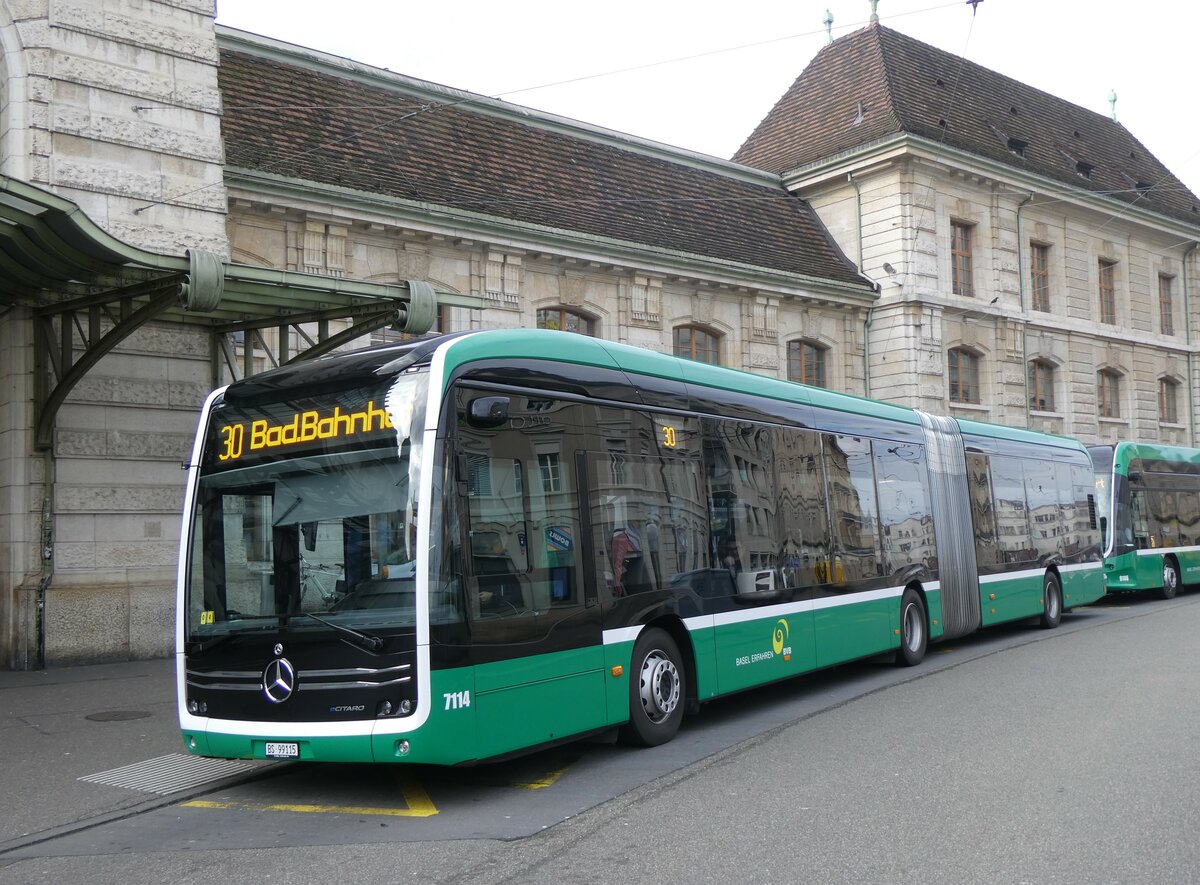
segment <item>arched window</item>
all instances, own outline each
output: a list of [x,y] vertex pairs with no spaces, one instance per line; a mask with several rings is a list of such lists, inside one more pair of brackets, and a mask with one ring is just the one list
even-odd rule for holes
[[821,387],[827,387],[826,362],[828,348],[810,341],[793,341],[788,343],[787,352],[787,374],[788,380]]
[[1098,413],[1100,417],[1115,418],[1120,418],[1121,376],[1116,372],[1106,369],[1098,372],[1097,376],[1098,396]]
[[1178,399],[1179,384],[1170,378],[1160,378],[1159,383],[1158,399],[1159,415],[1159,422],[1174,424],[1179,422]]
[[595,337],[594,320],[580,313],[562,308],[552,308],[550,309],[538,309],[537,314],[537,327],[544,329],[561,330]]
[[949,398],[951,402],[969,403],[980,404],[979,375],[979,357],[970,351],[962,348],[955,348],[948,351],[948,364]]
[[1028,384],[1029,408],[1033,411],[1051,412],[1055,410],[1054,384],[1055,376],[1055,367],[1050,363],[1043,360],[1033,360],[1028,365]]
[[674,355],[712,364],[719,364],[719,339],[715,334],[700,327],[688,325],[675,327],[673,331],[673,351]]

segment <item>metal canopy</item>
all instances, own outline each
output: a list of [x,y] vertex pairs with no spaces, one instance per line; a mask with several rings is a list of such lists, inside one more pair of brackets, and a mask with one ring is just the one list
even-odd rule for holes
[[[439,304],[481,308],[482,298],[437,292],[425,281],[383,284],[235,264],[197,249],[181,256],[152,253],[117,240],[89,219],[75,203],[27,183],[0,174],[0,305],[31,307],[35,319],[36,447],[52,448],[55,414],[74,386],[96,362],[146,322],[154,320],[205,326],[211,330],[214,355],[228,352],[227,333],[239,331],[249,334],[268,328],[299,330],[300,324],[316,324],[317,336],[302,335],[308,346],[294,355],[281,348],[277,362],[313,356],[381,327],[390,326],[416,335],[432,328]],[[331,319],[346,327],[329,335]]]

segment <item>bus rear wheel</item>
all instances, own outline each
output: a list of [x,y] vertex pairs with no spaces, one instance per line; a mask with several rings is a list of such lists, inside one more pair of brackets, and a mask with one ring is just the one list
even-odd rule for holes
[[1170,558],[1164,558],[1163,565],[1163,584],[1159,592],[1160,599],[1167,600],[1174,598],[1179,589],[1181,581],[1178,566],[1174,560]]
[[1057,628],[1061,620],[1063,610],[1062,603],[1062,592],[1057,578],[1052,574],[1047,573],[1044,578],[1043,600],[1044,610],[1040,620],[1041,626],[1047,629]]
[[895,661],[898,666],[916,666],[923,660],[927,647],[928,637],[925,606],[919,593],[909,586],[903,593],[901,603],[900,631],[901,639],[900,647],[896,653]]
[[683,716],[686,694],[685,674],[677,644],[667,632],[658,628],[651,628],[642,632],[635,643],[630,672],[630,720],[623,734],[627,742],[643,746],[657,746],[671,740],[678,731]]

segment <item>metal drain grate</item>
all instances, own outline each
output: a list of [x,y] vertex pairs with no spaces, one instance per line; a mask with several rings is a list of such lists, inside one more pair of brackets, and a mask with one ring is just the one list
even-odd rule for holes
[[170,754],[119,768],[80,777],[81,781],[119,787],[162,795],[166,795],[227,777],[259,766],[254,761],[213,759],[179,754]]

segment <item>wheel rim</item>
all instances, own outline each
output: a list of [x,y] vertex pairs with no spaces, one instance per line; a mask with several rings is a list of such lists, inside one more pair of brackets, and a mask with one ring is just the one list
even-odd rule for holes
[[1047,614],[1050,619],[1056,619],[1059,614],[1059,596],[1057,586],[1051,583],[1046,586],[1046,600]]
[[645,656],[640,674],[639,693],[645,715],[656,724],[668,718],[678,705],[680,697],[680,677],[677,667],[662,650],[655,649]]
[[1178,584],[1178,575],[1173,565],[1169,563],[1164,565],[1163,576],[1164,587],[1169,591],[1176,591]]
[[923,639],[924,625],[919,605],[910,601],[905,607],[902,622],[904,644],[909,651],[914,653],[919,651]]

